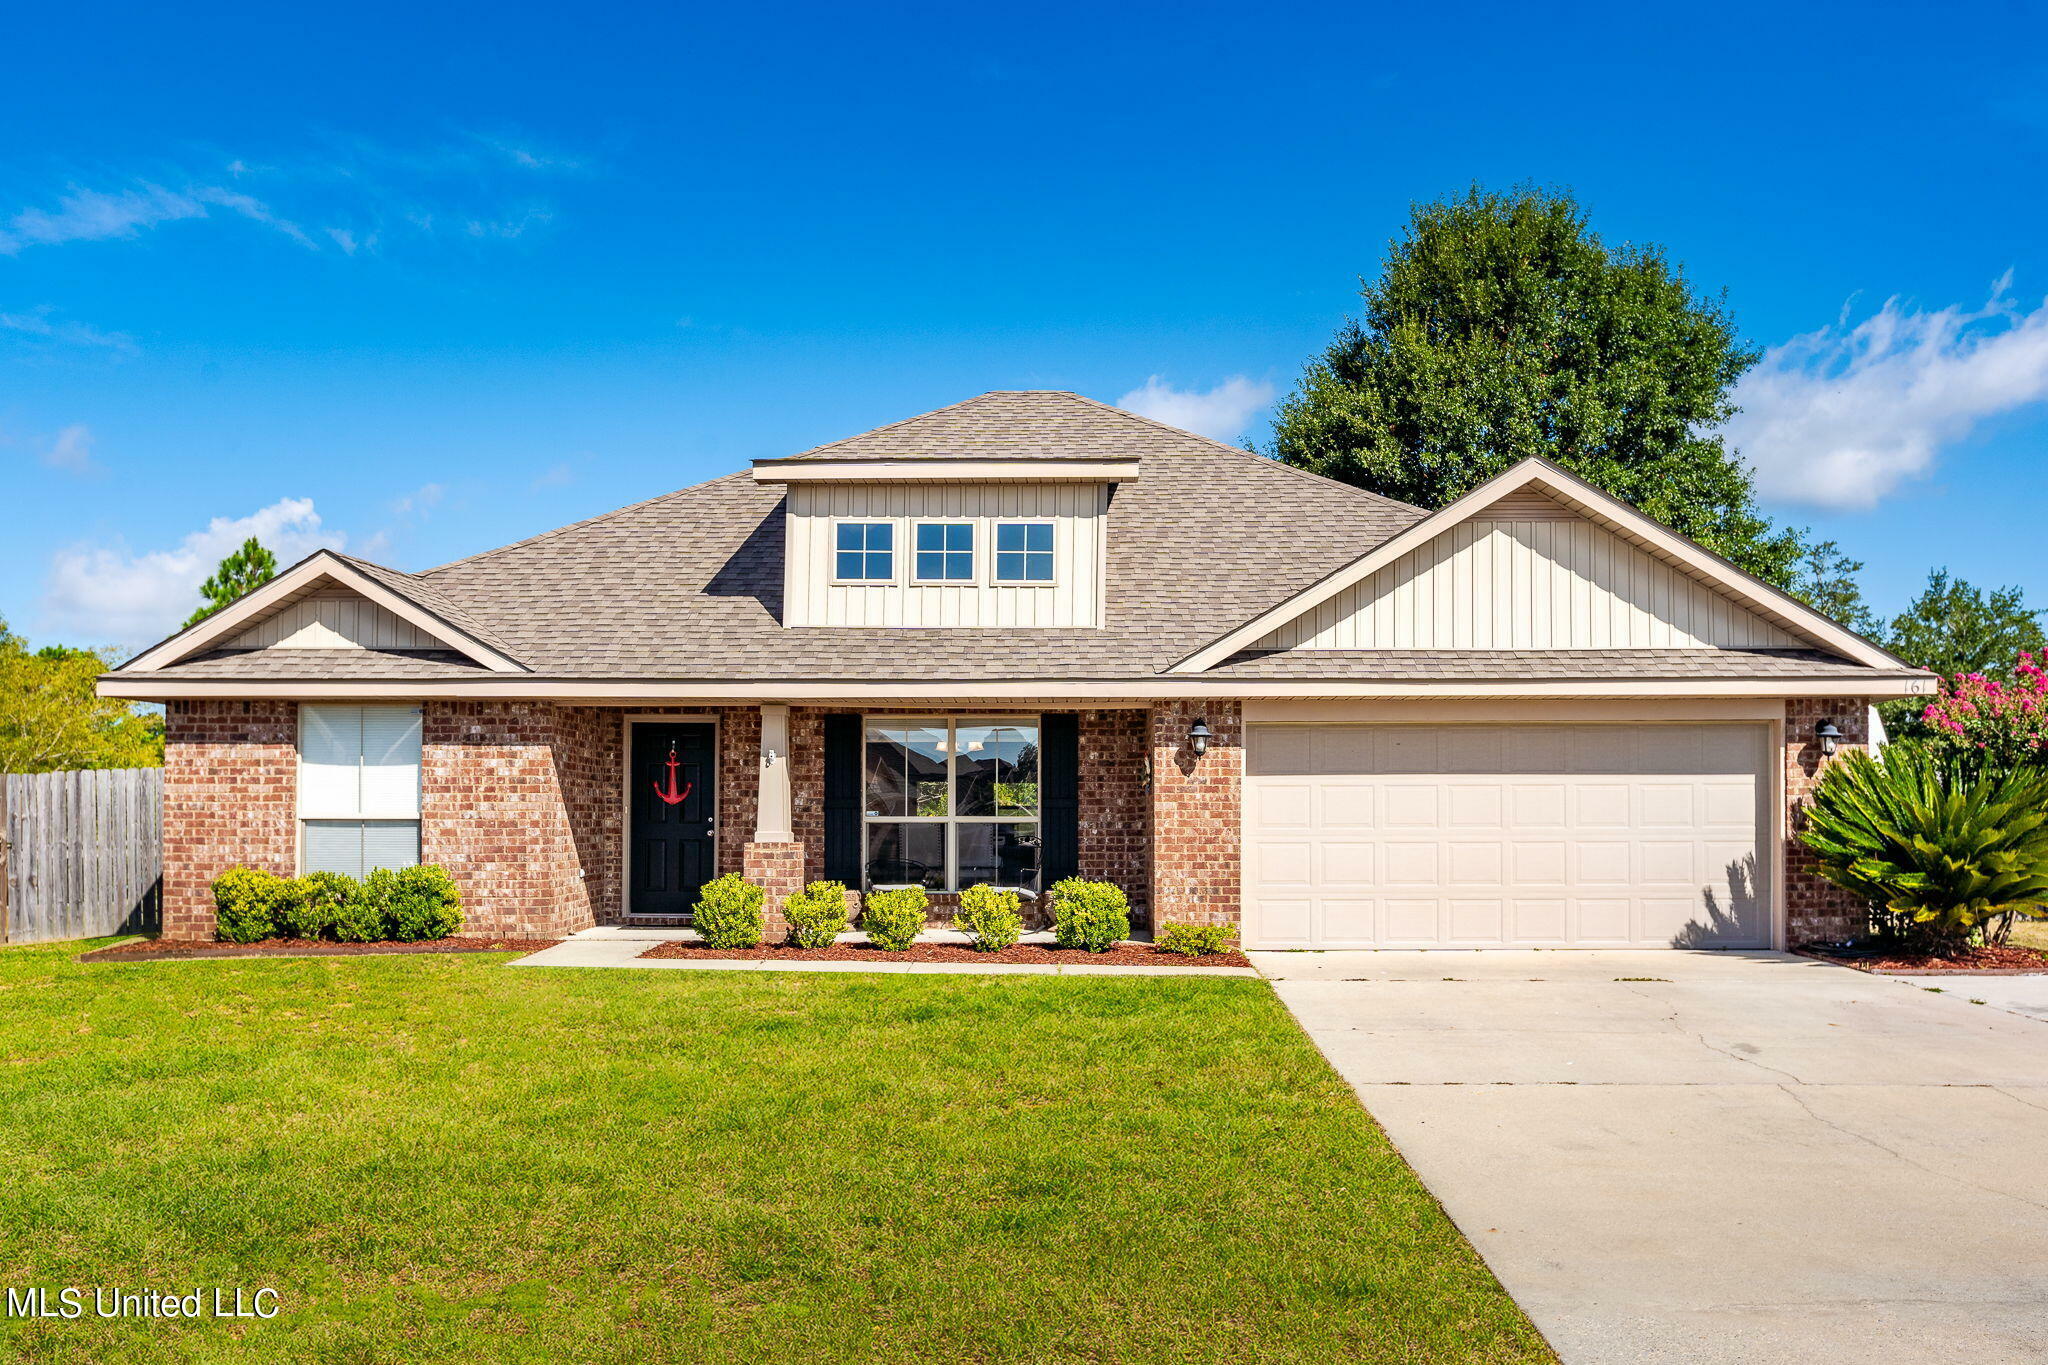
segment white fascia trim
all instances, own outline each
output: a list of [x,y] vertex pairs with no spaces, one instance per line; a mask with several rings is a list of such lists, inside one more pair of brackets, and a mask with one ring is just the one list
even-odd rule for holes
[[96,688],[101,697],[146,701],[185,699],[522,699],[586,705],[637,705],[655,703],[706,705],[746,702],[924,703],[973,706],[993,701],[1074,702],[1096,707],[1145,705],[1162,699],[1245,699],[1426,698],[1436,699],[1685,697],[1690,698],[1902,697],[1932,693],[1934,679],[1914,677],[1740,680],[1604,680],[1397,682],[1288,681],[1270,682],[1162,676],[1152,681],[887,683],[883,682],[751,682],[717,683],[601,681],[547,682],[525,679],[354,681],[179,681],[118,674],[102,676]]
[[1111,483],[1135,481],[1141,468],[1136,460],[921,458],[901,460],[754,460],[751,472],[756,483],[843,482],[872,483],[913,482],[1066,482]]
[[1908,665],[1778,589],[1764,583],[1618,499],[1541,459],[1529,458],[1496,476],[1315,584],[1177,662],[1168,673],[1192,673],[1206,671],[1290,620],[1302,615],[1505,496],[1533,483],[1542,486],[1580,510],[1596,514],[1704,579],[1812,641],[1853,661],[1877,668],[1902,668]]
[[493,672],[522,674],[528,670],[388,588],[328,551],[321,549],[224,609],[143,652],[117,670],[120,674],[149,673],[190,657],[238,631],[301,590],[323,579],[335,582],[383,608]]

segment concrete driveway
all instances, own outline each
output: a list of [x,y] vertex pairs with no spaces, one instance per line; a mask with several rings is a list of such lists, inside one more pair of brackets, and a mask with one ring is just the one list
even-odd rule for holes
[[2048,1362],[2048,1022],[1969,1002],[1971,983],[1946,980],[1940,993],[1787,955],[1762,953],[1356,953],[1252,954],[1291,1009],[1567,1363],[1771,1363]]

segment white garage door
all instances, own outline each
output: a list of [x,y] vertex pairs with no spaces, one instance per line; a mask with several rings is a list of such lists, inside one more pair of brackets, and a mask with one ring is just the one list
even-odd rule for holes
[[1256,725],[1249,727],[1245,800],[1246,945],[1265,948],[1768,947],[1766,841],[1762,836],[1767,729],[1756,725]]

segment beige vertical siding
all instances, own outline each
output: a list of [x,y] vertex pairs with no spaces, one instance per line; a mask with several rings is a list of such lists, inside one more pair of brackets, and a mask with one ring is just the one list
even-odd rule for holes
[[434,649],[445,645],[382,607],[350,593],[324,593],[303,598],[239,632],[222,646],[233,649],[278,647],[300,649],[317,648]]
[[1799,647],[1801,641],[1726,596],[1591,521],[1543,514],[1537,517],[1463,522],[1258,641],[1257,649],[1621,649],[1725,647]]
[[[1094,627],[1101,623],[1103,539],[1108,500],[1105,486],[1084,484],[973,485],[912,483],[888,484],[793,485],[789,490],[784,624],[795,626],[998,627]],[[896,526],[896,582],[879,586],[833,583],[833,525],[842,520],[889,521]],[[914,526],[919,521],[971,522],[975,527],[976,582],[925,586],[911,582]],[[1051,521],[1055,527],[1055,582],[1049,586],[1002,585],[994,583],[994,527],[1002,521]]]

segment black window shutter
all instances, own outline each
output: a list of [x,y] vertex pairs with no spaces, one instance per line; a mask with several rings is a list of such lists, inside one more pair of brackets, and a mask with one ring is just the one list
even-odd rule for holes
[[1041,886],[1047,888],[1060,879],[1078,875],[1078,770],[1079,766],[1078,715],[1074,713],[1049,713],[1042,715],[1040,732]]
[[860,715],[830,713],[823,718],[824,768],[824,840],[823,859],[825,879],[838,881],[857,891],[862,887],[862,816],[861,767],[862,724]]

